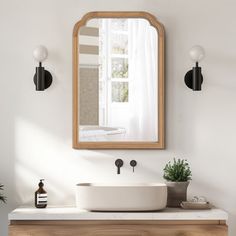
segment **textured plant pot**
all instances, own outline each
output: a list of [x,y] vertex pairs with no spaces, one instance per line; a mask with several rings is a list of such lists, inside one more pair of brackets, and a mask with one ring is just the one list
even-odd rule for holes
[[187,197],[187,190],[189,183],[189,181],[185,182],[166,182],[168,193],[167,203],[167,207],[180,207],[180,205],[182,201],[186,201]]

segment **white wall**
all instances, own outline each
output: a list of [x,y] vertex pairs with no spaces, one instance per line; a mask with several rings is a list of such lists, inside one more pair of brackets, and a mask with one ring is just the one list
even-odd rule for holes
[[[166,162],[174,157],[189,158],[193,172],[193,180],[189,188],[189,194],[205,195],[213,204],[229,211],[230,236],[236,235],[236,170],[236,152],[235,148],[236,132],[236,43],[236,2],[232,0],[123,0],[47,0],[0,0],[0,106],[1,110],[0,121],[0,182],[5,183],[5,192],[8,197],[8,205],[0,205],[0,236],[7,236],[7,213],[21,204],[33,204],[33,198],[39,178],[45,178],[50,204],[58,204],[62,205],[74,203],[74,184],[81,181],[92,181],[101,182],[111,180],[122,181],[162,181],[162,170]],[[166,27],[166,126],[167,148],[163,151],[130,151],[124,150],[100,151],[72,150],[72,144],[72,32],[73,26],[86,12],[100,10],[143,10],[154,14]],[[194,93],[184,85],[183,76],[192,65],[188,56],[188,49],[195,44],[203,45],[206,50],[206,57],[202,64],[204,76],[203,91]],[[49,52],[49,57],[44,66],[53,73],[54,82],[46,92],[36,92],[32,80],[36,64],[32,56],[33,48],[39,44],[47,45]],[[114,161],[117,157],[124,158],[125,165],[117,176]],[[132,159],[136,159],[139,163],[133,175],[128,163]]]

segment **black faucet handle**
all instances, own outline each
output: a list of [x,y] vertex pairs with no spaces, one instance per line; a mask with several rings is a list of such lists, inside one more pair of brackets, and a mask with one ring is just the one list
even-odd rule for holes
[[134,168],[137,164],[137,161],[135,160],[131,160],[130,162],[130,166],[133,167],[133,171],[134,173]]
[[120,169],[123,165],[123,160],[122,159],[118,159],[115,161],[115,165],[117,166],[117,174],[120,174]]

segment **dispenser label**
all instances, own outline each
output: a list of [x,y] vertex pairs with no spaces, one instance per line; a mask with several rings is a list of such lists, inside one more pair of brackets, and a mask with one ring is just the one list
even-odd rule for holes
[[37,194],[37,204],[39,205],[43,205],[47,204],[47,194]]

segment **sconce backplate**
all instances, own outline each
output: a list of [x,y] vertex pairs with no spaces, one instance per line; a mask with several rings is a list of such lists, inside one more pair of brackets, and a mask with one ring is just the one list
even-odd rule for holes
[[[184,78],[185,84],[186,84],[188,88],[193,89],[193,70],[189,70],[186,74]],[[201,85],[203,82],[203,77],[201,73]]]
[[[47,89],[51,85],[53,80],[52,77],[51,73],[49,71],[45,70],[44,69],[45,73],[45,89]],[[34,80],[34,84],[36,85],[36,75],[35,73],[33,80]]]

